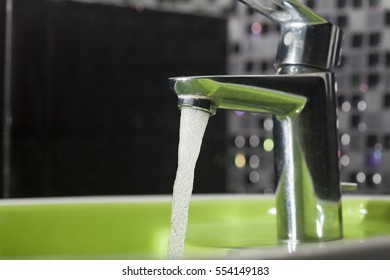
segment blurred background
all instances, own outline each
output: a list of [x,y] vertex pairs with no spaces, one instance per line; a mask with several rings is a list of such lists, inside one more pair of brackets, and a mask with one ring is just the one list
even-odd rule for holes
[[[24,197],[171,193],[177,165],[177,150],[180,112],[176,106],[176,96],[169,91],[168,77],[193,75],[254,74],[274,74],[273,63],[279,36],[277,26],[233,0],[88,0],[71,1],[51,0],[0,0],[0,91],[1,135],[1,197]],[[345,31],[342,65],[337,69],[341,180],[360,183],[360,189],[354,193],[390,194],[390,0],[306,0],[301,1],[340,27]],[[196,171],[194,193],[270,193],[274,192],[272,118],[266,115],[219,110],[209,122]]]

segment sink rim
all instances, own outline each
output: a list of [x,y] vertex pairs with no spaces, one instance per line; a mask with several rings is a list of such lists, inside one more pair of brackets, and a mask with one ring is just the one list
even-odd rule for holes
[[[47,204],[66,204],[89,203],[111,203],[116,202],[120,203],[131,202],[137,203],[154,202],[169,202],[173,199],[171,194],[164,194],[160,195],[127,195],[93,196],[79,196],[57,197],[44,197],[22,198],[10,198],[0,199],[0,206],[5,205],[16,205]],[[267,200],[276,198],[274,194],[193,194],[190,201],[206,201],[215,200],[219,201],[235,199],[236,200],[240,199],[245,200]],[[342,201],[345,200],[390,200],[390,195],[377,195],[355,194],[342,195]]]
[[[381,236],[366,237],[353,240],[346,239],[318,244],[319,243],[307,243],[299,245],[299,249],[293,252],[289,252],[287,246],[260,247],[256,247],[237,249],[232,249],[230,253],[225,256],[225,258],[255,259],[307,259],[316,258],[325,259],[329,258],[334,259],[337,252],[346,251],[350,252],[352,256],[359,254],[354,251],[365,251],[373,249],[384,249],[388,250],[390,255],[390,235],[383,235]],[[171,203],[172,195],[150,195],[122,196],[97,196],[75,197],[59,197],[37,198],[13,198],[0,200],[0,207],[4,206],[21,205],[35,205],[84,204],[95,203],[99,204],[122,203]],[[270,194],[266,195],[256,194],[194,194],[191,201],[197,202],[218,201],[220,202],[236,200],[249,201],[265,201],[269,202],[274,199],[274,195]],[[360,200],[364,203],[371,201],[390,201],[390,195],[375,196],[369,195],[360,195],[347,195],[343,196],[344,201],[357,201],[358,205]],[[199,256],[201,259],[205,256]]]

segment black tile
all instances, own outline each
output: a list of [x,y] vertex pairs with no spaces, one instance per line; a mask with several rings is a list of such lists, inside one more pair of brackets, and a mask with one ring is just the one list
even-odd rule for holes
[[262,71],[265,72],[269,69],[269,66],[267,61],[262,61],[260,66]]
[[390,53],[386,53],[385,56],[385,65],[386,67],[390,67]]
[[354,8],[358,8],[362,7],[363,2],[361,1],[363,0],[353,0],[352,4]]
[[380,82],[380,75],[378,74],[369,74],[368,77],[368,85],[369,87],[373,87],[377,86]]
[[351,127],[354,128],[358,128],[358,127],[361,122],[361,116],[359,115],[353,115],[351,118]]
[[232,51],[235,53],[239,53],[240,51],[240,44],[238,43],[236,43],[232,45]]
[[268,33],[270,29],[269,26],[269,24],[265,23],[263,24],[262,25],[262,30],[261,28],[262,35],[264,35]]
[[345,8],[347,4],[347,1],[345,0],[337,0],[336,5],[337,8]]
[[386,11],[384,15],[384,24],[388,26],[390,26],[390,11]]
[[315,9],[316,4],[315,0],[307,0],[306,4],[309,8],[314,9]]
[[348,24],[349,20],[347,16],[343,15],[338,17],[337,16],[336,22],[339,27],[344,28],[348,26]]
[[378,140],[379,140],[377,135],[368,135],[366,141],[366,146],[369,148],[374,148],[377,143],[378,145]]
[[375,186],[375,184],[373,180],[373,175],[375,174],[369,173],[366,176],[366,186],[370,188],[376,187]]
[[356,108],[358,104],[362,99],[363,98],[359,95],[356,95],[356,94],[352,96],[352,102],[351,106]]
[[349,175],[349,181],[352,182],[356,182],[356,178],[358,173],[356,172],[351,172]]
[[362,47],[363,43],[363,35],[361,34],[356,34],[352,35],[352,38],[351,45],[353,48],[357,48]]
[[380,57],[378,53],[371,53],[373,54],[369,54],[368,59],[368,65],[371,67],[377,66],[378,65],[380,61]]
[[254,66],[253,62],[247,62],[245,66],[245,70],[248,72],[254,71],[253,70]]
[[378,46],[381,42],[381,34],[379,33],[371,33],[369,36],[369,45],[372,46]]
[[359,74],[352,74],[351,77],[351,85],[354,87],[359,87],[359,86],[361,82],[361,75]]
[[385,135],[384,138],[384,148],[388,150],[389,148],[390,150],[390,135]]
[[381,0],[369,0],[369,5],[370,7],[374,7],[378,6],[381,2]]
[[390,108],[390,93],[388,93],[384,95],[383,104],[384,108]]
[[339,107],[341,107],[341,106],[346,100],[345,96],[343,95],[339,95],[337,98],[337,102]]
[[248,6],[246,11],[248,15],[252,15],[256,12],[251,8],[249,7]]

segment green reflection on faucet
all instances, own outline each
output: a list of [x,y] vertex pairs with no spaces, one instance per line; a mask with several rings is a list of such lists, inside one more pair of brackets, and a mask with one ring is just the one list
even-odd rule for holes
[[[174,88],[179,98],[183,96],[201,96],[205,98],[211,98],[218,108],[265,113],[270,113],[279,116],[289,116],[293,118],[301,112],[305,105],[307,100],[305,97],[270,89],[246,85],[221,82],[204,77],[188,77],[177,79]],[[229,77],[225,75],[225,79]]]

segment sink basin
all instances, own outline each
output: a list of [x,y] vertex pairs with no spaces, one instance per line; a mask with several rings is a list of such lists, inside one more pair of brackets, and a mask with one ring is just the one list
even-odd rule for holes
[[[19,199],[0,200],[0,259],[164,259],[166,255],[170,221],[171,201],[170,196],[150,196],[126,197]],[[390,258],[390,208],[390,197],[372,197],[352,196],[343,198],[344,240],[289,246],[276,243],[276,220],[273,196],[258,196],[220,195],[218,196],[194,196],[190,206],[190,214],[184,255],[188,258],[322,258]]]

